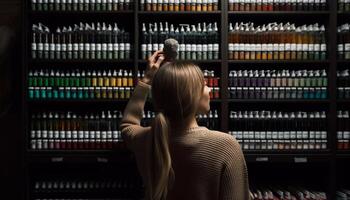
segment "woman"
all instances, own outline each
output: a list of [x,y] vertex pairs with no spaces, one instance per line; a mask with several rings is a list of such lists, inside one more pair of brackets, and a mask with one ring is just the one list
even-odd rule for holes
[[[135,154],[138,167],[146,188],[146,199],[153,200],[167,199],[172,200],[215,200],[219,199],[236,200],[245,200],[249,199],[247,171],[243,154],[237,141],[231,136],[221,132],[209,130],[205,127],[198,126],[196,119],[196,114],[207,113],[210,108],[209,103],[210,99],[209,94],[210,90],[205,84],[203,74],[199,67],[192,64],[173,62],[164,64],[160,67],[164,59],[162,51],[158,51],[148,59],[148,67],[144,76],[139,82],[125,110],[121,125],[122,135],[127,145]],[[152,85],[152,97],[157,114],[151,127],[141,127],[140,123],[145,102]]]

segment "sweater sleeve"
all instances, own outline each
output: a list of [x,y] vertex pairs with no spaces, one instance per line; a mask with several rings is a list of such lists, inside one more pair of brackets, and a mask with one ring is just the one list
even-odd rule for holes
[[140,138],[146,133],[150,130],[150,127],[142,127],[140,124],[143,114],[144,107],[147,96],[151,88],[151,86],[141,81],[139,81],[137,86],[136,86],[132,95],[124,111],[123,117],[121,121],[120,128],[123,139],[130,150],[135,150],[136,142]]
[[219,200],[247,200],[251,199],[249,188],[247,167],[246,164],[243,153],[238,142],[234,139],[232,137],[226,146],[227,148],[225,152],[225,159],[222,173],[220,183],[220,191]]

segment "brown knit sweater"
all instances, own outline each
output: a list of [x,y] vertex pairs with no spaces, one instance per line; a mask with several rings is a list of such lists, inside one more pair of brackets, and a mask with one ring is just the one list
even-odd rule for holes
[[[239,144],[232,136],[221,132],[208,130],[206,127],[196,127],[185,131],[182,134],[170,135],[169,143],[173,169],[175,174],[175,181],[173,186],[169,191],[167,199],[172,200],[249,200],[249,191],[247,170],[245,160]],[[152,133],[150,127],[144,127],[140,126],[140,122],[147,95],[150,89],[149,85],[142,82],[139,82],[134,91],[133,95],[128,104],[125,110],[121,125],[122,135],[128,147],[134,152],[139,171],[146,184],[149,176],[147,171],[151,153],[151,141]]]

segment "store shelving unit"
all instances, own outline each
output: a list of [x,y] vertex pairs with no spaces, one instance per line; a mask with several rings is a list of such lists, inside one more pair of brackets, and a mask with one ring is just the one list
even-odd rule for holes
[[[91,165],[95,166],[107,165],[134,164],[133,155],[124,149],[116,149],[112,151],[104,150],[45,151],[29,150],[29,126],[30,110],[43,107],[47,109],[58,107],[66,108],[84,109],[91,106],[100,107],[114,106],[121,109],[125,107],[127,100],[111,100],[107,99],[95,100],[29,100],[27,92],[27,70],[48,66],[55,69],[68,69],[72,66],[76,68],[92,68],[96,69],[100,67],[130,66],[134,73],[135,79],[137,70],[144,70],[147,62],[140,59],[140,30],[143,22],[149,22],[160,21],[157,17],[161,17],[161,21],[171,19],[171,22],[182,23],[184,19],[190,20],[199,16],[202,21],[218,20],[219,32],[221,37],[220,48],[220,60],[192,61],[201,66],[209,66],[220,74],[220,99],[213,99],[212,104],[219,108],[219,119],[221,119],[221,131],[228,132],[228,124],[229,108],[243,104],[256,105],[263,104],[272,109],[275,103],[282,104],[297,109],[301,106],[314,106],[328,111],[328,149],[320,151],[245,151],[245,156],[249,166],[258,163],[269,165],[276,163],[287,163],[291,166],[301,163],[305,164],[314,163],[326,163],[327,169],[324,174],[329,183],[327,193],[330,199],[335,199],[337,158],[350,159],[350,151],[342,152],[336,150],[336,114],[338,104],[349,104],[350,100],[336,100],[336,71],[338,65],[349,65],[350,61],[343,61],[337,60],[336,50],[338,18],[347,19],[350,13],[337,12],[337,1],[328,0],[328,11],[249,12],[236,12],[228,11],[227,1],[220,1],[219,11],[211,12],[151,12],[139,10],[139,1],[135,0],[135,5],[131,11],[69,12],[56,11],[44,12],[31,11],[29,1],[25,1],[23,12],[23,50],[22,77],[23,93],[22,97],[23,115],[23,134],[24,160],[26,167],[26,199],[33,199],[31,184],[34,176],[35,167],[39,165],[45,171],[50,171],[51,167],[75,165]],[[60,24],[65,23],[71,24],[70,19],[77,18],[87,21],[102,21],[106,20],[118,22],[120,16],[129,20],[127,25],[131,33],[133,50],[131,59],[127,60],[32,60],[30,56],[31,24],[41,20],[57,22],[56,18],[60,18]],[[268,20],[273,17],[275,21],[285,21],[285,18],[294,22],[304,23],[305,18],[311,17],[311,22],[319,21],[325,24],[327,32],[328,59],[323,61],[305,60],[286,61],[266,60],[228,60],[228,23],[234,21],[253,21],[258,18],[263,21],[266,16]],[[234,100],[228,98],[228,72],[238,66],[247,66],[260,66],[273,68],[277,66],[281,68],[285,65],[289,68],[307,66],[311,69],[320,68],[328,70],[328,99],[308,100],[302,99],[280,100],[273,99],[263,100],[256,100],[244,99]]]

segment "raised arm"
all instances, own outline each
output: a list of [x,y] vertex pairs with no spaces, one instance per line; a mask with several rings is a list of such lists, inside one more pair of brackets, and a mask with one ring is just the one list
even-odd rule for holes
[[139,122],[141,121],[145,103],[149,92],[150,91],[153,77],[156,72],[164,59],[163,55],[161,51],[157,51],[149,58],[148,62],[148,66],[145,75],[138,83],[124,111],[123,119],[121,121],[120,128],[123,138],[127,145],[130,149],[134,149],[135,144],[138,138],[142,137],[142,135],[150,130],[150,127],[142,127]]

